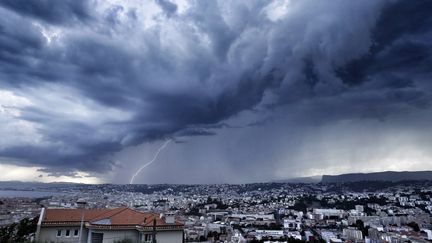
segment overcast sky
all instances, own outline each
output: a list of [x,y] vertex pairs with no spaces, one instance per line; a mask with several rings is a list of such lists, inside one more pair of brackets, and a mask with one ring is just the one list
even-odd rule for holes
[[137,174],[134,183],[237,183],[267,181],[302,176],[390,170],[432,170],[432,52],[432,0],[358,0],[203,1],[137,0],[119,1],[111,0],[0,0],[0,180],[51,181],[69,181],[89,183],[128,183],[133,174],[152,159],[163,144],[170,140],[154,161]]

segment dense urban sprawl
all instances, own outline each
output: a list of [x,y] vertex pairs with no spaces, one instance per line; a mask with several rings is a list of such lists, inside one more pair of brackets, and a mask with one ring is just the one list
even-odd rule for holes
[[51,191],[62,194],[40,198],[0,198],[0,223],[4,229],[25,219],[32,219],[38,216],[41,207],[54,208],[76,208],[78,199],[87,201],[87,208],[113,208],[126,206],[140,211],[167,212],[175,213],[176,217],[185,224],[184,235],[187,242],[205,241],[222,242],[284,241],[359,242],[431,242],[432,183],[427,181],[406,182],[363,182],[323,184],[262,183],[233,185],[227,184],[205,185],[113,185],[56,184],[48,186],[41,184],[25,188],[25,190],[37,190]]

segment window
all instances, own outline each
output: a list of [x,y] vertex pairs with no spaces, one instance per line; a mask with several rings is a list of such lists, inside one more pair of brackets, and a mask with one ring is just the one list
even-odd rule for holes
[[58,234],[55,236],[60,237],[62,236],[62,230],[58,230],[57,233]]
[[140,241],[143,242],[151,242],[152,240],[152,234],[142,234],[144,233],[140,234]]
[[70,231],[71,230],[67,229],[65,235],[66,237],[70,237]]
[[151,242],[152,240],[152,235],[150,234],[145,234],[144,238],[144,242]]
[[103,233],[97,233],[91,232],[91,242],[94,243],[103,243],[103,235],[104,237]]
[[79,231],[80,230],[76,229],[74,231],[74,237],[78,237],[79,233]]

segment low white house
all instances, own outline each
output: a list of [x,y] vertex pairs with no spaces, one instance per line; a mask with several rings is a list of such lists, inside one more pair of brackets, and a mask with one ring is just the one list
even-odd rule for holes
[[66,243],[70,242],[79,243],[113,243],[120,240],[129,239],[133,242],[153,242],[153,237],[155,237],[157,243],[179,243],[183,242],[183,232],[184,228],[183,224],[175,220],[174,215],[160,215],[153,213],[136,211],[125,207],[124,208],[106,209],[42,209],[36,234],[36,241],[43,243]]

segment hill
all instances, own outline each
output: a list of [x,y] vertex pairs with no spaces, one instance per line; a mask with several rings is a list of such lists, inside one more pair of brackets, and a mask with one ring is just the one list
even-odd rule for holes
[[281,183],[318,183],[322,180],[322,176],[312,176],[308,177],[301,177],[285,179],[277,180],[272,181],[272,182]]
[[323,175],[321,182],[324,183],[343,183],[347,182],[368,181],[389,181],[393,182],[402,181],[430,180],[432,180],[432,171],[403,171],[399,172],[395,171],[386,171],[384,172],[362,173],[353,173],[337,175]]

